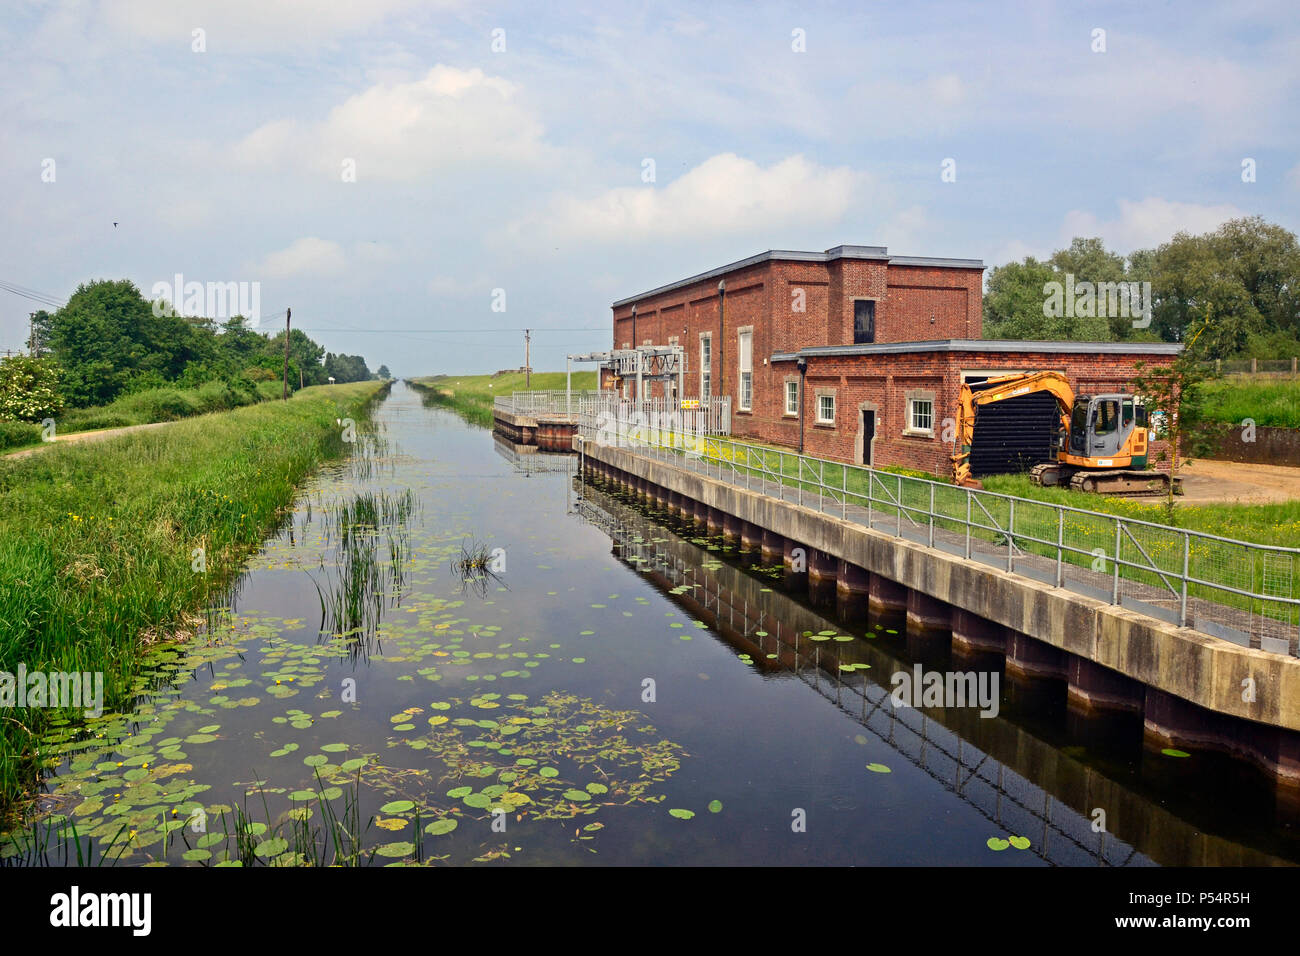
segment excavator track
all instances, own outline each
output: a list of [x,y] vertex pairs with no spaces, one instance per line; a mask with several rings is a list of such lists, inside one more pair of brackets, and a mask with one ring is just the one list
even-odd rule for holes
[[[1069,478],[1069,485],[1073,490],[1110,496],[1162,496],[1168,494],[1170,475],[1155,471],[1139,471],[1124,469],[1107,470],[1079,470]],[[1181,479],[1176,479],[1174,489],[1174,494],[1181,494]]]
[[1062,478],[1060,465],[1056,462],[1045,462],[1033,466],[1029,472],[1030,479],[1033,484],[1045,487],[1055,487],[1060,485]]

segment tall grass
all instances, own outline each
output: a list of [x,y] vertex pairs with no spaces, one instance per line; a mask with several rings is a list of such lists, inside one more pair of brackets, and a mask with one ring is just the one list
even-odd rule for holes
[[[282,384],[278,381],[250,382],[243,388],[233,388],[224,382],[212,381],[191,389],[165,387],[145,390],[120,397],[108,405],[67,410],[56,419],[57,433],[64,434],[161,422],[168,422],[203,414],[228,410],[282,397]],[[41,444],[40,425],[21,422],[0,422],[0,451],[12,450]]]
[[[307,388],[287,402],[270,402],[88,445],[64,444],[27,459],[0,461],[0,671],[15,672],[20,661],[30,671],[103,672],[106,709],[129,701],[142,644],[185,637],[198,621],[194,615],[238,574],[243,558],[278,524],[300,481],[323,460],[345,451],[339,417],[360,418],[388,386],[377,382]],[[11,805],[36,778],[34,741],[59,710],[32,708],[0,714],[0,811]],[[81,719],[81,711],[64,711],[64,718]]]
[[1239,424],[1246,418],[1252,419],[1257,425],[1291,428],[1300,428],[1300,380],[1290,379],[1259,380],[1249,376],[1231,376],[1209,382],[1204,387],[1206,415],[1212,420]]

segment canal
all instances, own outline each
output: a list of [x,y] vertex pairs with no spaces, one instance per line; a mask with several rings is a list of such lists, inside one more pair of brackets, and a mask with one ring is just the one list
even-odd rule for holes
[[1051,689],[999,682],[997,716],[982,717],[978,708],[897,708],[890,696],[895,672],[988,669],[978,660],[955,659],[943,640],[910,636],[902,619],[875,619],[814,593],[737,549],[574,473],[573,460],[511,445],[397,383],[349,459],[323,468],[194,639],[153,651],[133,709],[58,728],[41,746],[48,778],[27,822],[0,850],[8,864],[287,865],[309,863],[1048,865],[1270,864],[1300,860],[1293,813],[1254,772],[1204,754],[1173,755],[1131,744],[1140,734],[1070,713]]

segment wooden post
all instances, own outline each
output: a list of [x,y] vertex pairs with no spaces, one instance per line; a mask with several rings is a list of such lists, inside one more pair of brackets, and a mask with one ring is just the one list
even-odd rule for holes
[[287,401],[288,396],[287,385],[287,372],[289,353],[290,321],[291,317],[291,309],[286,309],[286,332],[283,367],[282,384],[282,399]]

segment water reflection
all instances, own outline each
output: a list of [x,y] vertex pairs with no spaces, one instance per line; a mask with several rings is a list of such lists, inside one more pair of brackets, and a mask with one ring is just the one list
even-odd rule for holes
[[[785,576],[713,538],[696,537],[698,531],[663,512],[649,513],[611,484],[587,478],[576,514],[608,535],[614,556],[643,575],[770,680],[799,680],[985,817],[994,833],[1029,836],[1031,851],[1052,865],[1266,865],[1284,862],[1277,856],[1204,831],[1204,820],[1188,822],[1165,806],[1165,795],[1140,792],[1081,758],[1084,747],[1063,747],[1006,717],[982,718],[976,708],[915,708],[894,706],[890,676],[922,662],[930,670],[954,666],[933,633],[907,635],[905,619],[878,619],[856,632],[779,589]],[[1003,699],[1014,716],[1040,702],[1029,687],[1009,688]],[[983,661],[961,660],[962,667],[1001,665],[987,656]],[[1094,726],[1090,742],[1096,744],[1099,731]]]

